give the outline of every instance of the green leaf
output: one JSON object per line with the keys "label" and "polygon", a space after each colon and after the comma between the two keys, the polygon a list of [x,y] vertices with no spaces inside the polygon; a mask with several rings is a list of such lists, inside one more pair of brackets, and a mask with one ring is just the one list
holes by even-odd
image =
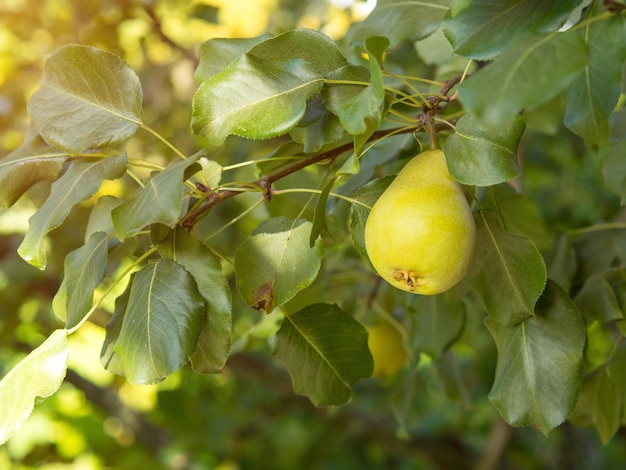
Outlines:
{"label": "green leaf", "polygon": [[532,240],[540,251],[548,251],[552,249],[553,242],[552,235],[548,230],[540,212],[537,202],[525,194],[516,192],[509,184],[501,184],[489,188],[487,195],[483,201],[482,207],[490,210],[500,215],[503,227],[509,232],[521,235]]}
{"label": "green leaf", "polygon": [[0,208],[7,208],[11,206],[28,190],[39,182],[57,179],[69,155],[65,152],[50,146],[38,134],[29,138],[18,148],[0,160]]}
{"label": "green leaf", "polygon": [[142,123],[142,90],[138,77],[130,67],[116,55],[92,47],[80,45],[67,45],[60,48],[47,59],[40,87],[28,101],[28,110],[37,128],[45,140],[61,148],[74,152],[115,146],[127,140]]}
{"label": "green leaf", "polygon": [[326,227],[326,214],[327,210],[326,207],[329,195],[336,181],[336,178],[331,178],[324,187],[319,196],[315,207],[313,223],[312,225],[309,244],[313,247],[316,241]]}
{"label": "green leaf", "polygon": [[456,53],[472,59],[490,59],[497,55],[509,44],[528,32],[539,33],[551,32],[562,26],[569,14],[578,4],[581,0],[569,0],[554,2],[547,2],[543,0],[485,0],[480,2],[469,3],[467,7],[452,17],[448,14],[443,23],[445,33]]}
{"label": "green leaf", "polygon": [[619,15],[615,15],[607,20],[590,23],[584,31],[580,31],[581,37],[584,37],[589,49],[589,60],[583,72],[570,84],[565,93],[566,104],[564,122],[567,127],[591,143],[600,146],[608,146],[610,131],[610,117],[619,98],[622,87],[622,69],[626,54],[626,34],[625,19]]}
{"label": "green leaf", "polygon": [[68,353],[67,340],[67,331],[60,329],[54,331],[45,341],[17,364],[0,382],[0,445],[5,443],[32,413],[36,400],[49,397],[59,389],[66,373]]}
{"label": "green leaf", "polygon": [[208,374],[221,372],[230,353],[232,321],[231,315],[232,305],[231,294],[227,279],[223,273],[220,261],[205,245],[182,227],[177,227],[168,239],[159,245],[159,252],[164,255],[174,260],[186,270],[195,280],[199,292],[206,304],[206,312],[203,318],[201,331],[194,354],[191,358],[192,367],[197,373]]}
{"label": "green leaf", "polygon": [[341,405],[350,399],[350,386],[359,379],[369,377],[373,371],[373,361],[367,345],[367,332],[364,327],[336,305],[320,304],[312,304],[293,314],[286,316],[277,335],[274,357],[286,367],[291,377],[295,393],[307,396],[315,406],[324,406]]}
{"label": "green leaf", "polygon": [[260,36],[251,38],[213,38],[208,40],[201,45],[199,52],[199,62],[194,74],[194,78],[198,84],[220,72],[232,62],[248,51],[258,43],[271,38],[271,34],[265,34]]}
{"label": "green leaf", "polygon": [[477,240],[474,260],[466,279],[479,295],[493,321],[505,325],[514,325],[533,315],[534,307],[544,288],[547,278],[545,265],[542,256],[531,241],[521,236],[504,231],[491,213],[482,211],[477,215]]}
{"label": "green leaf", "polygon": [[507,422],[513,426],[535,426],[545,434],[565,420],[575,405],[581,385],[582,359],[586,336],[584,323],[578,311],[562,289],[549,281],[545,291],[537,304],[534,316],[517,325],[505,326],[489,318],[486,323],[497,344],[498,360],[494,382],[489,398]]}
{"label": "green leaf", "polygon": [[591,275],[585,282],[583,286],[574,299],[574,301],[586,319],[590,320],[597,320],[601,322],[606,322],[624,318],[624,312],[626,312],[626,269],[614,269],[604,272],[597,272]]}
{"label": "green leaf", "polygon": [[435,359],[439,359],[443,354],[459,336],[462,332],[465,324],[465,308],[463,303],[451,301],[443,295],[433,296],[416,296],[411,306],[417,313],[414,319],[414,329],[416,333],[416,344],[418,349]]}
{"label": "green leaf", "polygon": [[246,54],[223,71],[203,82],[194,96],[191,126],[194,132],[206,136],[211,146],[218,146],[223,144],[227,136],[232,135],[254,139],[266,139],[286,133],[297,124],[303,116],[306,108],[306,101],[320,91],[323,81],[319,72],[309,63],[301,59],[273,61],[258,58],[250,54]]}
{"label": "green leaf", "polygon": [[575,424],[594,425],[603,444],[607,444],[617,432],[621,424],[623,398],[613,379],[609,374],[607,367],[601,367],[588,377],[584,381],[576,407],[573,420]]}
{"label": "green leaf", "polygon": [[42,206],[29,220],[29,228],[23,241],[17,250],[20,256],[31,265],[43,270],[46,266],[45,237],[50,231],[61,225],[73,207],[96,193],[100,187],[104,179],[115,179],[125,174],[127,161],[126,154],[122,154],[116,157],[108,157],[92,162],[73,162],[62,176],[52,184],[50,194]]}
{"label": "green leaf", "polygon": [[324,145],[331,143],[337,142],[345,136],[344,128],[338,118],[327,109],[323,102],[322,97],[318,95],[307,102],[307,108],[303,119],[289,132],[294,141],[303,145],[303,151],[306,153],[312,153],[320,151]]}
{"label": "green leaf", "polygon": [[562,234],[555,240],[553,249],[549,256],[547,264],[548,274],[548,278],[554,281],[562,287],[565,291],[569,292],[574,277],[578,267],[578,262],[574,251],[572,245],[570,237],[566,234]]}
{"label": "green leaf", "polygon": [[458,86],[459,95],[466,108],[475,113],[484,125],[491,128],[496,128],[508,125],[521,110],[537,106],[551,99],[567,86],[585,66],[587,59],[586,45],[575,30],[563,33],[554,33],[546,35],[534,35],[515,43],[501,54],[496,61],[474,74]]}
{"label": "green leaf", "polygon": [[120,356],[114,350],[121,331],[124,320],[124,315],[127,308],[132,285],[132,278],[122,294],[116,298],[114,312],[112,317],[106,325],[106,333],[100,356],[101,363],[104,368],[113,374],[124,376],[125,372]]}
{"label": "green leaf", "polygon": [[296,58],[302,59],[314,67],[320,74],[325,76],[335,69],[348,65],[347,61],[334,41],[326,35],[311,29],[295,29],[266,40],[256,45],[250,50],[250,54],[264,61],[277,61],[290,60]]}
{"label": "green leaf", "polygon": [[385,94],[382,67],[382,55],[389,45],[388,38],[376,36],[366,40],[366,50],[369,55],[369,61],[370,83],[357,94],[342,101],[337,107],[336,111],[340,121],[348,133],[352,135],[360,135],[367,132],[372,133],[382,120],[385,101]]}
{"label": "green leaf", "polygon": [[603,174],[606,185],[617,194],[621,195],[621,204],[626,205],[626,159],[623,157],[626,153],[626,139],[611,146],[607,151],[603,168]]}
{"label": "green leaf", "polygon": [[516,116],[510,125],[495,132],[491,129],[484,127],[474,115],[466,114],[458,121],[455,132],[444,141],[443,147],[451,174],[455,179],[464,184],[480,186],[488,186],[506,181],[520,174],[517,158],[517,146],[525,128],[525,124],[522,116]]}
{"label": "green leaf", "polygon": [[319,238],[313,247],[309,245],[312,224],[304,219],[293,220],[287,217],[277,217],[265,221],[254,230],[249,238],[242,243],[235,253],[235,272],[237,288],[245,301],[250,307],[270,313],[275,307],[282,305],[311,284],[315,279],[321,266],[322,250],[322,243]]}
{"label": "green leaf", "polygon": [[353,26],[348,35],[351,41],[363,41],[373,36],[386,36],[390,41],[391,46],[394,47],[400,43],[408,41],[416,41],[433,33],[441,22],[448,8],[449,0],[430,0],[414,1],[392,0],[379,0],[374,9],[364,21]]}
{"label": "green leaf", "polygon": [[369,259],[366,251],[364,239],[364,231],[366,222],[371,208],[384,191],[391,183],[395,179],[395,175],[390,175],[382,178],[375,179],[364,185],[351,197],[359,203],[353,203],[350,212],[350,230],[353,242],[357,250],[364,259]]}
{"label": "green leaf", "polygon": [[68,254],[65,259],[63,280],[59,289],[53,300],[53,307],[56,315],[66,322],[65,329],[70,329],[77,325],[89,311],[93,304],[93,296],[95,288],[99,285],[103,278],[107,264],[108,246],[109,239],[106,233],[98,232],[92,235],[84,245]]}
{"label": "green leaf", "polygon": [[181,215],[181,209],[185,193],[183,183],[186,170],[195,162],[195,158],[191,157],[184,160],[178,159],[169,164],[165,170],[150,178],[145,187],[141,188],[129,199],[112,211],[112,219],[114,224],[116,236],[121,240],[133,236],[149,224],[160,223],[167,226],[172,227],[177,223]]}
{"label": "green leaf", "polygon": [[111,212],[117,207],[122,204],[125,200],[109,195],[105,195],[97,199],[90,213],[85,232],[85,241],[89,239],[91,235],[97,232],[104,232],[110,237],[114,237],[114,229]]}
{"label": "green leaf", "polygon": [[[195,351],[201,328],[205,302],[198,292],[195,281],[187,271],[172,260],[161,259],[150,263],[132,275],[129,296],[120,327],[118,318],[111,328],[107,327],[107,336],[119,332],[118,337],[109,341],[107,350],[118,356],[115,360],[115,364],[123,369],[124,375],[131,383],[142,384],[152,384],[160,381],[183,366]],[[105,363],[110,361],[112,357],[105,357]]]}

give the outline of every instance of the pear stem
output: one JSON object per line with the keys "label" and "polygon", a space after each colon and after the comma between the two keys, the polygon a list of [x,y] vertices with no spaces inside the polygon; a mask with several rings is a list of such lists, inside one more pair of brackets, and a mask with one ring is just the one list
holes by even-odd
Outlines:
{"label": "pear stem", "polygon": [[434,150],[438,149],[437,132],[432,118],[425,122],[424,126],[428,134],[429,142],[429,146],[430,150]]}

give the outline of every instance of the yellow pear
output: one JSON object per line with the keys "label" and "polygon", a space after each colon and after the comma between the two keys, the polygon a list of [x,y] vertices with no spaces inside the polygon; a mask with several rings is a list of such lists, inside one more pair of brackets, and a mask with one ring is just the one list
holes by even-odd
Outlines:
{"label": "yellow pear", "polygon": [[368,336],[368,344],[374,363],[373,377],[383,377],[392,375],[399,371],[407,361],[408,357],[404,347],[402,335],[398,329],[386,321],[380,321],[375,324],[367,326]]}
{"label": "yellow pear", "polygon": [[364,233],[366,250],[373,266],[381,277],[393,286],[409,292],[425,295],[434,295],[447,290],[459,282],[466,274],[473,256],[476,234],[475,223],[462,188],[449,174],[444,153],[440,150],[429,150],[420,154],[409,161],[375,203],[367,220]]}

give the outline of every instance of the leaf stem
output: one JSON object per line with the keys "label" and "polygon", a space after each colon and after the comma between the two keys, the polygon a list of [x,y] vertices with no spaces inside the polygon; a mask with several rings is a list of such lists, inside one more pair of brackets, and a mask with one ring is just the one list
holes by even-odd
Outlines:
{"label": "leaf stem", "polygon": [[184,154],[169,141],[154,129],[145,123],[141,121],[141,127],[145,130],[151,134],[163,143],[179,157],[184,160],[187,158]]}
{"label": "leaf stem", "polygon": [[[272,196],[276,195],[280,195],[292,193],[307,193],[320,194],[324,191],[318,189],[302,188],[290,188],[292,189],[274,190],[271,191]],[[369,206],[357,200],[341,194],[333,192],[329,192],[329,195],[336,198],[344,200],[352,204],[360,205],[366,208],[371,210],[371,206]]]}

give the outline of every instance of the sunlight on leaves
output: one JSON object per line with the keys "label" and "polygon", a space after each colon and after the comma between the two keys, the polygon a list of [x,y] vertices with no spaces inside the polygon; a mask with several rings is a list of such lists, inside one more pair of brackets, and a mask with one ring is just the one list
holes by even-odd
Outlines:
{"label": "sunlight on leaves", "polygon": [[52,184],[50,194],[44,203],[39,209],[29,220],[29,228],[23,241],[18,249],[20,256],[31,265],[43,270],[46,265],[45,238],[48,233],[62,224],[73,207],[96,193],[105,179],[115,179],[121,177],[126,171],[127,155],[123,152],[120,156],[103,158],[92,162],[82,161],[74,161],[60,178]]}
{"label": "sunlight on leaves", "polygon": [[134,71],[116,55],[90,46],[70,44],[60,48],[46,60],[40,87],[28,101],[28,111],[42,136],[49,142],[61,148],[74,152],[80,152],[87,149],[99,149],[114,146],[123,142],[133,135],[141,123],[142,105],[142,91],[140,82]]}
{"label": "sunlight on leaves", "polygon": [[66,373],[68,354],[66,330],[55,330],[39,347],[34,350],[13,368],[7,374],[0,382],[0,445],[7,441],[30,415],[37,399],[49,397],[59,389]]}

